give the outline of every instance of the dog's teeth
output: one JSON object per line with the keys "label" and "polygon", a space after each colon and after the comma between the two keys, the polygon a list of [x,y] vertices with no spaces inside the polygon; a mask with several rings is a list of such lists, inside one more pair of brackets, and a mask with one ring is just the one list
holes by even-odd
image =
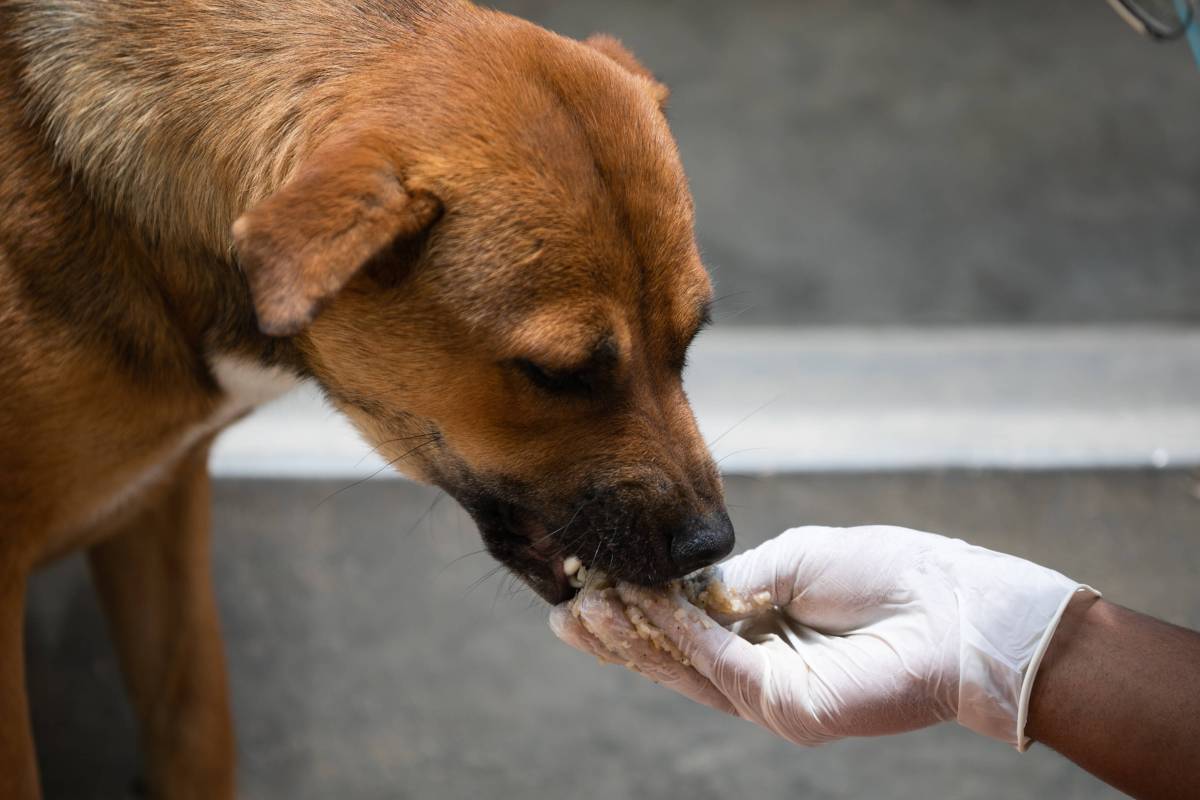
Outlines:
{"label": "dog's teeth", "polygon": [[568,556],[563,563],[563,571],[568,577],[573,576],[582,568],[582,561],[576,556]]}
{"label": "dog's teeth", "polygon": [[583,587],[588,577],[588,570],[577,557],[571,557],[575,563],[571,565],[574,569],[566,570],[567,565],[564,561],[564,571],[568,572],[568,582],[571,587],[579,589]]}

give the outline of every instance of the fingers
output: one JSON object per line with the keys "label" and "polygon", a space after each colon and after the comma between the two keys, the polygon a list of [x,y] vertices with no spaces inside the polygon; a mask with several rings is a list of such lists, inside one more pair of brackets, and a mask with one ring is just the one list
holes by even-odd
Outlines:
{"label": "fingers", "polygon": [[626,604],[641,608],[650,623],[657,627],[726,698],[743,718],[756,723],[797,744],[810,746],[853,735],[877,735],[922,727],[938,720],[929,710],[919,676],[896,651],[895,645],[880,634],[843,638],[763,618],[739,626],[740,635],[714,624],[705,626],[706,616],[677,591],[663,593],[620,583],[617,593]]}
{"label": "fingers", "polygon": [[818,580],[825,571],[826,553],[837,548],[837,541],[844,529],[817,527],[803,527],[789,530],[755,548],[738,555],[685,581],[688,597],[724,625],[760,616],[776,607],[787,607],[795,601],[798,593]]}
{"label": "fingers", "polygon": [[754,588],[753,583],[744,587],[729,584],[723,572],[727,563],[706,568],[683,579],[682,590],[689,602],[702,609],[715,621],[724,626],[730,626],[743,620],[757,617],[774,607],[774,601],[770,592]]}
{"label": "fingers", "polygon": [[553,608],[550,624],[557,636],[578,649],[591,653],[607,663],[620,664],[695,701],[726,713],[735,714],[733,707],[710,682],[682,660],[682,655],[671,651],[669,642],[664,639],[656,643],[646,638],[630,620],[623,605],[612,589],[584,594],[573,608],[566,605]]}
{"label": "fingers", "polygon": [[[928,549],[946,540],[936,535],[888,526],[834,528],[813,526],[794,528],[718,566],[719,580],[725,594],[742,603],[732,616],[741,620],[761,615],[765,607],[780,607],[796,620],[827,633],[844,634],[877,619],[881,609],[904,600],[906,569]],[[722,614],[722,621],[728,621],[730,614]]]}
{"label": "fingers", "polygon": [[[814,688],[810,665],[778,635],[765,635],[758,645],[715,623],[706,613],[690,604],[677,587],[666,592],[619,584],[617,588],[582,595],[575,603],[575,622],[596,642],[625,661],[626,665],[694,700],[758,724],[800,745],[813,745],[846,735],[829,729],[826,724],[840,692],[830,695],[822,681]],[[565,639],[572,642],[570,629],[562,623],[564,610],[555,615],[554,629],[565,631]]]}
{"label": "fingers", "polygon": [[820,580],[826,570],[827,552],[840,550],[838,540],[844,529],[816,527],[803,527],[791,529],[768,541],[727,561],[720,565],[720,578],[729,595],[750,601],[749,605],[759,607],[752,613],[741,614],[740,618],[747,618],[761,613],[762,601],[754,603],[754,598],[768,597],[770,606],[788,607],[800,591]]}
{"label": "fingers", "polygon": [[760,616],[775,608],[786,608],[827,574],[829,565],[839,563],[829,555],[843,551],[845,529],[809,527],[791,529],[743,553],[686,580],[684,585],[690,599],[724,625]]}
{"label": "fingers", "polygon": [[714,622],[702,611],[694,606],[676,589],[663,593],[621,583],[616,591],[627,606],[639,609],[653,628],[660,632],[689,660],[695,671],[708,680],[737,710],[739,716],[754,720],[759,718],[763,693],[763,681],[768,671],[763,659],[765,652],[756,651],[755,646]]}
{"label": "fingers", "polygon": [[557,638],[578,650],[592,655],[603,663],[622,665],[624,661],[613,654],[580,623],[572,614],[569,605],[563,604],[550,609],[549,625]]}

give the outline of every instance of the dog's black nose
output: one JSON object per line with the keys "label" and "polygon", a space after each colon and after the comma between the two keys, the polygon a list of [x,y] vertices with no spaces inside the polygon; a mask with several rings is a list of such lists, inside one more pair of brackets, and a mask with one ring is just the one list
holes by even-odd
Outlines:
{"label": "dog's black nose", "polygon": [[693,518],[681,531],[673,536],[671,543],[671,558],[680,576],[714,563],[730,553],[733,548],[735,539],[733,527],[726,512],[723,510],[706,515]]}

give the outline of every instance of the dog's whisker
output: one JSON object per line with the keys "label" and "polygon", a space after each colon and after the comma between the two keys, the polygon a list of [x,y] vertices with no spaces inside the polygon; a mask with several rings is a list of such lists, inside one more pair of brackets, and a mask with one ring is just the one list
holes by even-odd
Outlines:
{"label": "dog's whisker", "polygon": [[326,497],[314,506],[312,510],[314,510],[335,497],[348,490],[359,486],[375,477],[385,470],[401,460],[426,446],[435,442],[435,438],[421,444],[390,460],[370,474],[350,484],[339,489]]}
{"label": "dog's whisker", "polygon": [[441,575],[457,563],[473,556],[487,554],[488,552],[486,548],[482,548],[461,555],[444,564],[435,575]]}
{"label": "dog's whisker", "polygon": [[437,434],[431,433],[422,433],[409,436],[398,437],[381,442],[370,448],[367,453],[363,455],[355,465],[356,468],[361,465],[363,461],[380,450],[382,448],[395,443],[403,441],[408,441],[413,439],[435,437],[436,439]]}
{"label": "dog's whisker", "polygon": [[582,531],[569,540],[561,544],[561,550],[569,555],[578,555],[574,551],[576,550],[577,546],[583,543],[587,537],[587,531]]}
{"label": "dog's whisker", "polygon": [[753,447],[749,448],[745,448],[734,451],[723,456],[715,462],[715,466],[719,466],[724,460],[736,455],[749,452],[767,450],[767,447]]}
{"label": "dog's whisker", "polygon": [[499,601],[502,592],[507,600],[518,594],[525,585],[518,575],[511,572],[505,580],[501,581],[493,598],[491,612],[494,613],[496,603]]}
{"label": "dog's whisker", "polygon": [[714,439],[705,445],[710,449],[735,429],[780,399],[780,395],[776,395],[756,408]]}
{"label": "dog's whisker", "polygon": [[485,574],[470,584],[464,592],[464,597],[468,596],[469,594],[489,579],[493,577],[500,571],[505,569],[504,565],[500,564],[487,571]]}
{"label": "dog's whisker", "polygon": [[552,537],[565,531],[573,522],[580,512],[590,501],[584,501],[575,511],[567,522],[563,526],[540,537],[530,543],[533,547]]}
{"label": "dog's whisker", "polygon": [[[597,560],[603,543],[603,539],[599,539],[596,548],[590,563],[594,566]],[[589,570],[587,577],[588,582],[589,581],[593,580],[594,574],[594,570]]]}
{"label": "dog's whisker", "polygon": [[712,305],[715,306],[723,301],[747,294],[748,292],[744,290],[737,291],[726,293],[716,297],[712,301]]}
{"label": "dog's whisker", "polygon": [[751,311],[757,310],[761,307],[755,303],[741,308],[728,315],[722,313],[721,319],[724,324],[737,319],[741,316]]}
{"label": "dog's whisker", "polygon": [[405,534],[405,538],[411,535],[421,523],[432,513],[435,508],[447,494],[440,492],[429,505],[424,512],[413,524]]}

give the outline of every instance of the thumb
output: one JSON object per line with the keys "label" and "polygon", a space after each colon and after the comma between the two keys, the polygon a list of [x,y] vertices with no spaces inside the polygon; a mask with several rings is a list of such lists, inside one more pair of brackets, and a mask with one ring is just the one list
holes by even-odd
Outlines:
{"label": "thumb", "polygon": [[[720,598],[713,615],[724,621],[758,617],[775,605],[792,619],[827,634],[847,634],[878,619],[886,610],[907,599],[910,592],[903,578],[904,572],[930,552],[951,543],[942,536],[891,526],[869,526],[852,528],[805,527],[792,529],[719,566],[706,595]],[[713,608],[711,600],[704,607]]]}
{"label": "thumb", "polygon": [[835,548],[843,529],[812,526],[790,529],[756,547],[685,580],[685,588],[689,597],[721,623],[728,625],[741,620],[759,616],[774,607],[787,608],[803,588],[816,582],[826,570],[829,560],[824,554]]}

